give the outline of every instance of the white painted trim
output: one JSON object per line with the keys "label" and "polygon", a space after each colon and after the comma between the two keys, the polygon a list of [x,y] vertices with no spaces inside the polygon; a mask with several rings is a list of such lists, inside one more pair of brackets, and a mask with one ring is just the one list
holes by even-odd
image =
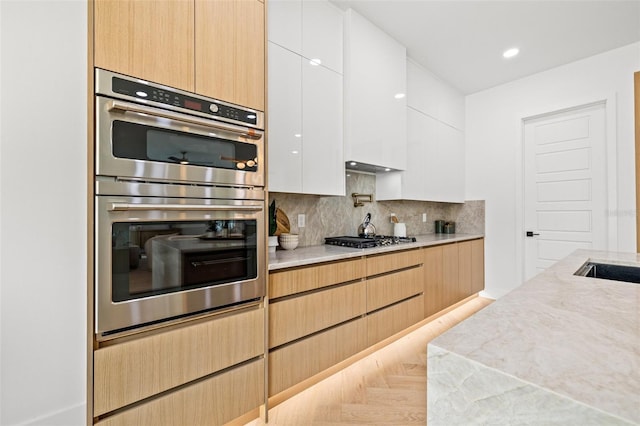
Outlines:
{"label": "white painted trim", "polygon": [[607,250],[617,251],[618,247],[617,174],[617,95],[615,91],[597,96],[592,96],[561,104],[554,104],[535,110],[517,113],[520,123],[518,130],[518,135],[513,135],[520,141],[516,146],[515,155],[516,173],[515,180],[515,222],[516,276],[524,282],[524,264],[525,260],[524,241],[524,190],[524,127],[527,120],[539,118],[563,112],[567,112],[599,104],[604,104],[605,114],[606,149],[607,161],[606,165],[607,177]]}
{"label": "white painted trim", "polygon": [[81,403],[70,407],[68,407],[31,420],[24,424],[26,426],[41,426],[45,425],[50,426],[75,426],[73,425],[81,426],[85,424],[86,420],[86,415],[87,403]]}

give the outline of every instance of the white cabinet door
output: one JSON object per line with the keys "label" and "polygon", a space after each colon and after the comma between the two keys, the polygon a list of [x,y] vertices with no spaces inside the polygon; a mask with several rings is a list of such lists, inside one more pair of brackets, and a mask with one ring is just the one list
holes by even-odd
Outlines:
{"label": "white cabinet door", "polygon": [[407,112],[408,134],[408,158],[407,171],[403,172],[403,199],[422,200],[436,199],[441,180],[435,170],[439,168],[440,159],[438,155],[438,149],[437,136],[438,122],[431,117],[408,107]]}
{"label": "white cabinet door", "polygon": [[328,195],[345,195],[345,180],[343,152],[342,76],[324,67],[311,65],[306,59],[269,41],[269,98],[268,121],[268,191]]}
{"label": "white cabinet door", "polygon": [[298,54],[302,53],[302,4],[300,0],[295,1],[289,0],[268,0],[268,40]]}
{"label": "white cabinet door", "polygon": [[342,75],[321,66],[311,65],[303,59],[302,85],[303,135],[302,178],[302,192],[308,194],[331,195],[345,195],[345,176],[343,150],[343,144]]}
{"label": "white cabinet door", "polygon": [[412,108],[408,108],[407,114],[408,142],[408,149],[410,153],[407,160],[407,171],[377,174],[376,189],[376,200],[394,200],[398,199],[428,201],[449,202],[464,202],[464,169],[465,165],[464,150],[464,141],[462,132]]}
{"label": "white cabinet door", "polygon": [[442,122],[437,122],[437,130],[438,168],[435,176],[430,177],[437,178],[439,183],[436,193],[435,201],[450,202],[464,202],[465,192],[464,188],[465,180],[465,164],[464,137],[462,132]]}
{"label": "white cabinet door", "polygon": [[301,57],[292,53],[276,44],[269,42],[268,80],[269,88],[268,119],[268,187],[270,191],[287,192],[302,192],[302,84]]}
{"label": "white cabinet door", "polygon": [[415,109],[433,117],[459,130],[464,131],[465,106],[464,96],[454,88],[448,85],[424,68],[411,60],[407,60],[407,105]]}
{"label": "white cabinet door", "polygon": [[406,95],[406,48],[354,11],[350,9],[346,12],[345,29],[345,160],[402,170],[406,168],[406,97],[397,98],[396,95]]}
{"label": "white cabinet door", "polygon": [[341,74],[343,73],[343,12],[335,6],[327,1],[315,1],[302,1],[302,56],[311,60],[320,60],[322,65]]}
{"label": "white cabinet door", "polygon": [[327,0],[269,0],[268,5],[269,11],[268,20],[268,40],[308,59],[318,59],[325,66],[341,74],[343,70],[343,12]]}

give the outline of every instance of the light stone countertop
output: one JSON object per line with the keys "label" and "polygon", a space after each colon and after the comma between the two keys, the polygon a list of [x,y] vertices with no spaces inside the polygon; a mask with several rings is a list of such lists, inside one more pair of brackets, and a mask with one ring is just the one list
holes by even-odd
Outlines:
{"label": "light stone countertop", "polygon": [[432,341],[428,346],[428,409],[430,425],[464,422],[471,424],[640,424],[640,284],[590,278],[572,275],[589,259],[640,266],[640,255],[578,250],[468,319]]}
{"label": "light stone countertop", "polygon": [[481,234],[459,234],[428,234],[416,236],[416,243],[404,243],[382,247],[359,249],[328,245],[313,246],[297,248],[293,250],[278,250],[274,253],[268,253],[268,270],[274,270],[302,266],[325,262],[343,260],[363,256],[442,244],[475,239],[485,237]]}

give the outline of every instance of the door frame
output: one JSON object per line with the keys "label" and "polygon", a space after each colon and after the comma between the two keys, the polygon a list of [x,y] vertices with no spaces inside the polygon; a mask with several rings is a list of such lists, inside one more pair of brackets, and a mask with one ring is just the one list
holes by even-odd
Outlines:
{"label": "door frame", "polygon": [[524,160],[524,127],[527,120],[543,118],[560,113],[573,111],[598,104],[603,104],[605,111],[606,159],[607,181],[606,185],[607,191],[607,250],[616,251],[618,247],[617,190],[617,130],[616,126],[617,118],[617,96],[614,92],[575,100],[558,104],[552,104],[529,111],[523,111],[515,115],[519,118],[518,134],[513,138],[520,142],[516,144],[515,197],[515,221],[516,275],[523,283],[525,271],[524,264],[525,260],[524,239],[525,230],[524,225]]}

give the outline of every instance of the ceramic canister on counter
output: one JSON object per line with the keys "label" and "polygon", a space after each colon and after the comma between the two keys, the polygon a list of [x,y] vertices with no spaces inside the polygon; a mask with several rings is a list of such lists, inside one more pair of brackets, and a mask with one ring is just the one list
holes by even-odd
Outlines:
{"label": "ceramic canister on counter", "polygon": [[393,235],[397,237],[406,237],[406,224],[404,223],[394,223],[394,231],[393,229],[394,234]]}
{"label": "ceramic canister on counter", "polygon": [[444,229],[445,221],[443,220],[436,220],[434,224],[435,226],[435,233],[444,233]]}
{"label": "ceramic canister on counter", "polygon": [[455,222],[446,222],[444,225],[444,227],[443,232],[446,234],[455,234]]}

